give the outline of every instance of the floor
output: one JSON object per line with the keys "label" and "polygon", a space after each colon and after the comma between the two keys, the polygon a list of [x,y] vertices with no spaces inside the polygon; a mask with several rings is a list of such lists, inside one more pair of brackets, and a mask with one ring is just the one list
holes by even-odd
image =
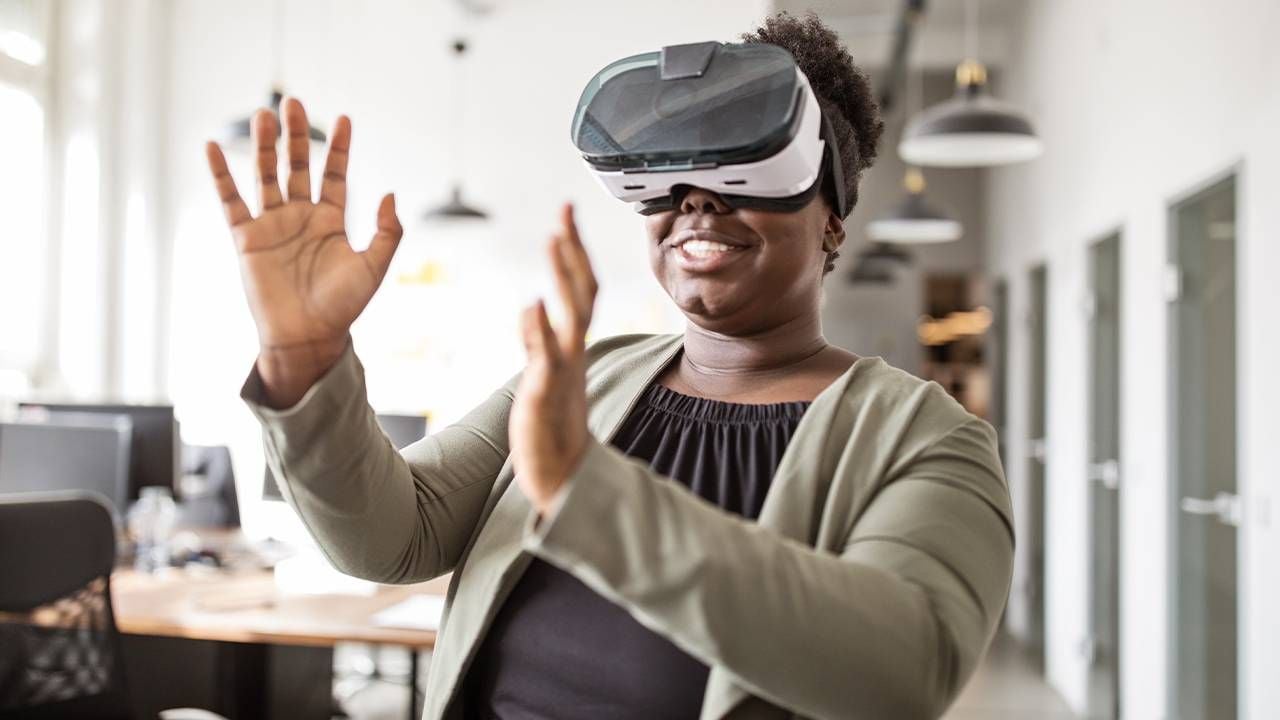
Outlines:
{"label": "floor", "polygon": [[[1030,717],[1039,720],[1078,720],[1062,699],[1041,677],[1012,641],[999,637],[978,671],[945,716],[944,720],[1023,720]],[[355,720],[401,720],[407,717],[407,689],[403,684],[384,681],[365,686],[358,691],[348,694],[352,688],[341,688],[340,694],[348,698],[345,707],[349,717]],[[402,675],[407,667],[407,659],[390,652],[384,652],[380,662],[392,676]],[[347,664],[355,658],[339,652],[339,664]]]}

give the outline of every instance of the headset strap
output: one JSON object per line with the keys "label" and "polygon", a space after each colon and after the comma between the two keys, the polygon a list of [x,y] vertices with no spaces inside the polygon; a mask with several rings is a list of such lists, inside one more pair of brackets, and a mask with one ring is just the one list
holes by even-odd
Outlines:
{"label": "headset strap", "polygon": [[846,187],[845,183],[841,157],[833,126],[825,111],[821,111],[821,131],[825,146],[823,155],[828,155],[831,173],[830,178],[833,184],[837,212],[842,220],[847,217],[852,208],[847,207]]}

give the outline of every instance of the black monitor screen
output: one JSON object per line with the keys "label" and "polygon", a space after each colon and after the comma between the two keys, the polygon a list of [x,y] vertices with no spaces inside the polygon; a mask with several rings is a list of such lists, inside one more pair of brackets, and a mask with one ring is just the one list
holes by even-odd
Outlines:
{"label": "black monitor screen", "polygon": [[30,417],[37,420],[44,414],[89,413],[128,416],[132,422],[133,432],[131,460],[129,476],[129,499],[139,498],[140,487],[158,485],[175,490],[175,481],[178,476],[180,464],[178,427],[172,406],[152,405],[48,403],[29,403],[20,404],[20,418]]}

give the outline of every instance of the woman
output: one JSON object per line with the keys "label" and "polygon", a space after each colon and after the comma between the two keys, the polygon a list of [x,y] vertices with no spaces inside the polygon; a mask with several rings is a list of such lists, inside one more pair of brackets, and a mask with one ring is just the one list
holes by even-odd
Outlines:
{"label": "woman", "polygon": [[[540,300],[521,316],[528,366],[461,420],[397,454],[378,430],[347,330],[380,284],[402,233],[390,194],[379,205],[377,234],[363,253],[351,250],[342,225],[350,121],[336,122],[318,201],[311,200],[305,111],[292,99],[283,106],[290,171],[284,194],[276,181],[276,122],[266,111],[255,118],[262,213],[252,218],[213,143],[208,157],[238,248],[246,293],[260,334],[261,352],[242,394],[263,423],[268,460],[286,495],[333,564],[344,572],[382,582],[416,582],[453,571],[449,603],[430,674],[425,717],[596,718],[937,717],[957,694],[989,642],[1007,596],[1013,548],[1009,502],[991,426],[967,413],[937,386],[825,342],[819,320],[821,284],[846,236],[834,197],[856,198],[858,177],[872,163],[881,125],[866,79],[830,30],[815,19],[778,15],[745,40],[788,48],[833,122],[837,166],[803,208],[780,211],[731,206],[717,193],[693,186],[645,220],[654,273],[688,320],[684,334],[619,336],[584,346],[597,286],[568,206],[547,249],[567,321],[554,329]],[[683,249],[676,239],[724,240]]]}

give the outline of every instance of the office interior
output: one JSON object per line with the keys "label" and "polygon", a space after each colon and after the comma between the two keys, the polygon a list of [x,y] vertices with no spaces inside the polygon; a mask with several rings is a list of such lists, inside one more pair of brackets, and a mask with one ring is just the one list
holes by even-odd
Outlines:
{"label": "office interior", "polygon": [[[670,44],[735,38],[775,11],[815,12],[839,33],[881,97],[886,126],[877,163],[865,176],[836,270],[824,281],[823,327],[828,341],[935,381],[996,428],[1015,510],[1017,552],[1007,608],[993,649],[947,718],[1268,718],[1280,716],[1280,476],[1272,439],[1280,430],[1280,332],[1280,3],[1267,0],[774,0],[590,3],[580,0],[223,0],[0,0],[0,508],[47,492],[93,492],[112,510],[117,548],[109,591],[132,711],[142,718],[171,707],[200,708],[228,717],[415,717],[447,579],[410,587],[382,587],[332,571],[267,472],[259,425],[239,395],[258,348],[229,236],[204,160],[204,141],[219,140],[251,207],[253,158],[239,124],[279,93],[301,98],[321,133],[343,112],[353,121],[347,220],[351,238],[371,237],[378,199],[394,190],[406,233],[382,288],[351,331],[383,429],[400,446],[451,424],[524,365],[518,311],[533,298],[554,293],[542,250],[560,203],[571,199],[601,288],[589,336],[682,331],[684,318],[652,279],[640,220],[587,174],[566,133],[583,83],[610,60]],[[986,65],[989,93],[1030,120],[1043,152],[1022,162],[990,167],[909,166],[897,151],[913,116],[954,96],[957,66],[969,57]],[[929,204],[962,228],[959,239],[930,243],[872,240],[869,224],[891,215],[921,178]],[[57,537],[104,531],[89,521],[38,529]],[[169,528],[159,549],[133,542],[156,523]],[[438,210],[456,198],[481,215],[462,219]],[[31,559],[27,546],[0,549],[0,557]]]}

